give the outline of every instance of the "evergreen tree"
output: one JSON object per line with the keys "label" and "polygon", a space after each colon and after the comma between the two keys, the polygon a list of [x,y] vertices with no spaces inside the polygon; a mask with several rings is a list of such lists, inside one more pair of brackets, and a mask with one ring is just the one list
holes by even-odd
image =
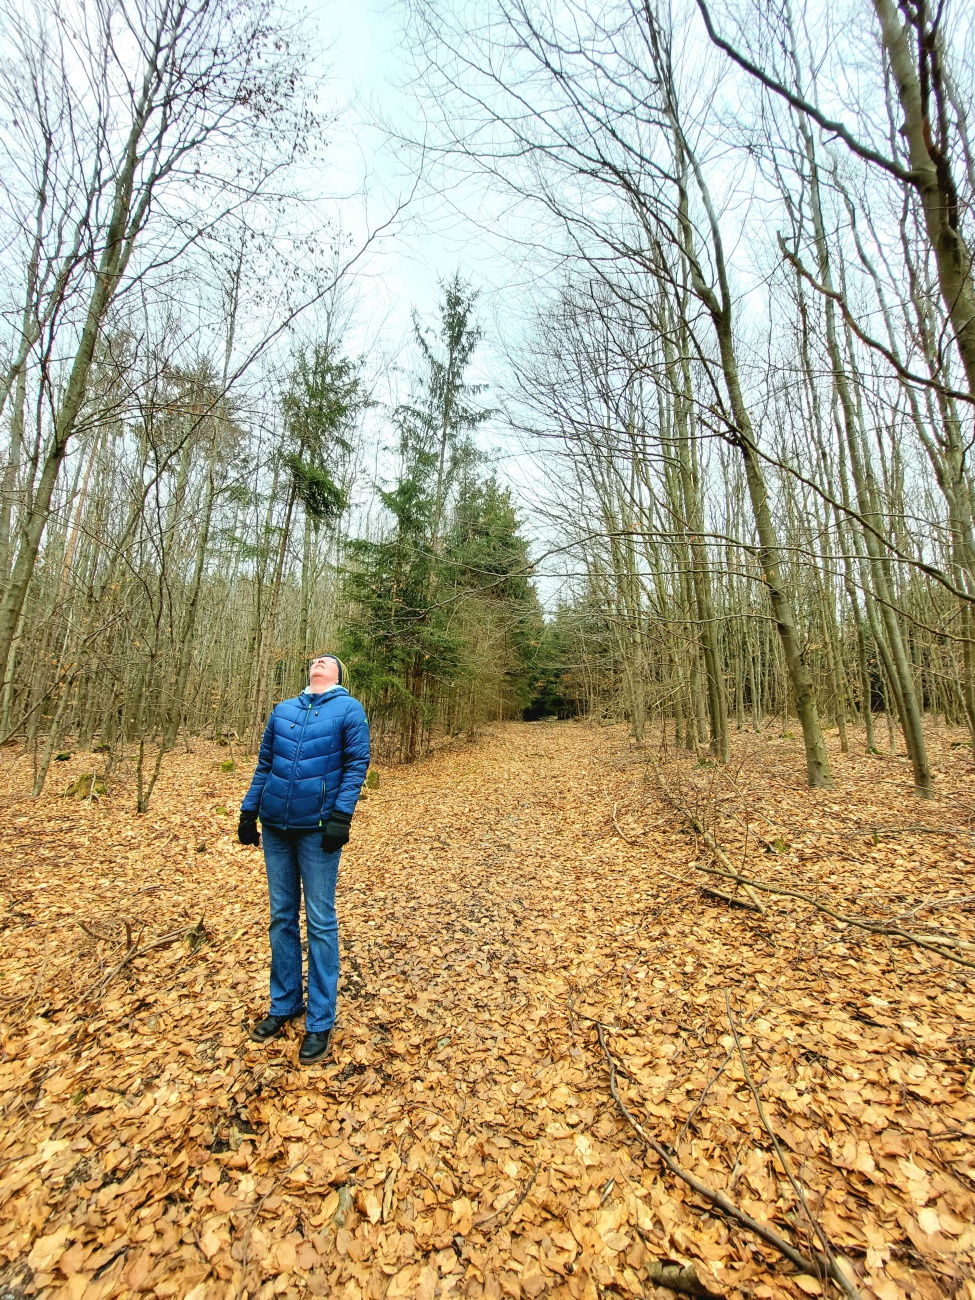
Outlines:
{"label": "evergreen tree", "polygon": [[483,719],[489,709],[496,716],[509,716],[523,710],[531,694],[532,665],[538,650],[543,624],[541,609],[530,576],[527,541],[519,534],[520,523],[508,490],[499,485],[494,475],[481,479],[476,462],[462,478],[445,550],[445,580],[451,583],[464,609],[466,674],[470,698],[465,710],[469,726]]}
{"label": "evergreen tree", "polygon": [[476,402],[485,385],[470,383],[467,372],[482,336],[473,315],[478,294],[463,283],[458,273],[444,285],[437,330],[431,332],[414,313],[414,340],[418,349],[420,365],[414,397],[396,411],[404,458],[410,467],[423,475],[430,504],[429,546],[435,556],[440,552],[446,514],[455,482],[472,455],[470,437],[493,413]]}
{"label": "evergreen tree", "polygon": [[349,543],[350,567],[345,591],[354,609],[343,630],[341,653],[356,681],[358,695],[365,700],[379,732],[394,731],[401,757],[409,762],[421,752],[424,736],[432,719],[430,707],[437,686],[452,681],[459,668],[459,640],[448,631],[443,612],[431,607],[431,591],[435,590],[435,568],[428,543],[431,514],[429,497],[424,494],[422,482],[414,475],[401,478],[394,488],[379,494],[393,521],[388,535],[377,542],[359,539]]}
{"label": "evergreen tree", "polygon": [[529,699],[523,714],[526,720],[535,721],[547,717],[570,718],[586,711],[586,684],[581,674],[587,648],[583,625],[591,620],[580,620],[580,613],[575,607],[560,605],[554,617],[546,620],[538,638],[534,655],[529,666]]}
{"label": "evergreen tree", "polygon": [[350,542],[346,593],[352,612],[343,631],[342,649],[379,733],[391,733],[399,756],[410,762],[426,748],[435,721],[452,730],[522,706],[528,690],[525,663],[530,655],[531,627],[541,624],[538,605],[527,576],[527,551],[509,495],[492,479],[481,481],[480,460],[470,436],[491,414],[477,402],[484,388],[467,377],[480,334],[472,313],[477,296],[456,275],[444,288],[437,329],[430,331],[416,318],[413,332],[420,363],[411,400],[396,411],[401,465],[396,483],[379,494],[389,517],[389,527],[380,539]]}
{"label": "evergreen tree", "polygon": [[[344,356],[335,342],[325,340],[298,354],[281,399],[283,435],[278,464],[287,486],[268,611],[255,610],[255,641],[259,640],[261,623],[273,630],[277,617],[288,548],[294,530],[296,509],[302,513],[300,608],[296,641],[284,648],[279,671],[289,666],[294,682],[302,680],[307,657],[313,652],[311,615],[313,595],[319,573],[320,542],[323,530],[334,529],[347,506],[347,479],[356,423],[369,402],[359,363]],[[259,700],[265,696],[274,645],[263,659],[263,673],[259,683]]]}
{"label": "evergreen tree", "polygon": [[358,364],[339,354],[330,344],[316,344],[309,350],[299,354],[281,400],[285,434],[281,457],[289,473],[292,493],[316,527],[333,522],[346,506],[346,497],[341,485],[343,467],[353,449],[350,434],[355,421],[367,402]]}

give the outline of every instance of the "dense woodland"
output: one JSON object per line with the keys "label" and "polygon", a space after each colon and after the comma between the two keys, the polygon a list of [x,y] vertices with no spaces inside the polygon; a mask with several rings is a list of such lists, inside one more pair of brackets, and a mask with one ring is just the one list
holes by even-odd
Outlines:
{"label": "dense woodland", "polygon": [[[3,17],[3,458],[0,491],[0,737],[29,747],[38,794],[59,751],[94,748],[106,768],[133,763],[144,811],[167,752],[196,733],[252,748],[273,700],[300,688],[309,655],[337,649],[370,713],[383,758],[414,760],[442,736],[473,734],[489,719],[557,714],[626,719],[637,744],[655,727],[668,743],[724,761],[733,727],[801,732],[811,785],[831,784],[823,728],[836,727],[843,747],[908,751],[918,795],[933,789],[922,719],[975,727],[975,501],[970,453],[975,412],[975,278],[972,267],[971,19],[963,7],[867,0],[827,14],[778,5],[507,4],[490,24],[421,0],[403,12],[430,131],[416,157],[420,181],[434,190],[455,175],[529,217],[508,235],[544,271],[511,332],[486,351],[480,289],[462,270],[441,285],[439,311],[415,322],[395,399],[378,360],[355,349],[358,248],[331,228],[298,238],[282,214],[299,210],[308,168],[326,166],[329,114],[319,112],[300,36],[267,4],[105,3],[76,14],[5,6]],[[535,474],[529,486],[508,482],[483,449],[487,425],[528,447]]]}

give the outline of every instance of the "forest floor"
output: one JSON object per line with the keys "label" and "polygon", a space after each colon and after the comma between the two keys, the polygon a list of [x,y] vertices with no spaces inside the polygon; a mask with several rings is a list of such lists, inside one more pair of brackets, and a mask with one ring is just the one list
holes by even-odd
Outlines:
{"label": "forest floor", "polygon": [[93,759],[84,753],[54,766],[43,798],[29,799],[30,760],[7,749],[0,757],[0,804],[5,898],[0,1086],[0,1296],[241,1298],[248,1296],[601,1298],[652,1294],[660,1260],[695,1265],[700,1283],[726,1298],[836,1294],[695,1194],[642,1142],[611,1096],[607,1051],[618,1064],[618,1099],[682,1167],[808,1254],[817,1244],[794,1187],[865,1297],[975,1296],[975,970],[901,939],[841,924],[802,900],[763,893],[764,915],[702,892],[701,885],[729,886],[691,867],[716,861],[661,791],[656,770],[750,877],[814,895],[840,913],[975,940],[974,768],[962,736],[931,729],[938,797],[916,802],[905,760],[834,753],[835,791],[804,789],[800,745],[774,727],[736,738],[729,768],[629,745],[623,729],[543,722],[500,726],[477,743],[447,747],[413,768],[386,771],[359,810],[339,877],[344,976],[331,1063],[298,1068],[299,1023],[266,1048],[249,1042],[246,1027],[266,1010],[266,899],[260,855],[235,844],[236,811],[250,770],[221,771],[228,752],[201,742],[169,758],[149,814],[138,817],[124,771],[97,802],[63,797]]}

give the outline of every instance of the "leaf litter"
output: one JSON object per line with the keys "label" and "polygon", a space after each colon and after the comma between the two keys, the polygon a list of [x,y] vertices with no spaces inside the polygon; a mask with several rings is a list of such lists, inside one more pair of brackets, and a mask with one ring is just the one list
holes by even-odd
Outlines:
{"label": "leaf litter", "polygon": [[[935,800],[913,801],[903,761],[834,753],[835,791],[805,790],[798,743],[769,735],[738,736],[729,768],[629,747],[622,729],[539,723],[502,725],[475,745],[447,747],[417,766],[386,771],[361,806],[339,878],[343,974],[332,1062],[298,1068],[299,1022],[268,1047],[250,1043],[246,1028],[267,1009],[266,893],[259,854],[235,844],[235,814],[248,774],[223,771],[216,747],[171,756],[150,813],[138,819],[119,781],[97,799],[29,798],[29,759],[6,755],[0,797],[5,814],[0,1294],[82,1297],[241,1297],[644,1296],[662,1279],[732,1298],[838,1294],[834,1284],[797,1268],[674,1176],[626,1119],[610,1092],[609,1052],[620,1102],[672,1161],[810,1258],[826,1244],[864,1296],[975,1296],[975,973],[926,948],[844,925],[804,903],[764,893],[762,915],[702,891],[709,847],[661,794],[655,770],[744,876],[814,895],[840,912],[971,943],[975,937],[971,762],[950,732],[930,737],[941,775]],[[66,786],[84,775],[82,755],[63,768]]]}

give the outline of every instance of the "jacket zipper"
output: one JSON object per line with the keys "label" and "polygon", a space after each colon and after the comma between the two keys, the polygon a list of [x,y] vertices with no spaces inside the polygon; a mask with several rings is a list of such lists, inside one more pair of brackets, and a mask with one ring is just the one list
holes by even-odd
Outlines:
{"label": "jacket zipper", "polygon": [[303,735],[308,716],[313,706],[309,703],[308,708],[303,712],[301,731],[291,772],[286,803],[285,825],[284,829],[288,829],[288,819],[290,811],[291,799],[296,773],[297,766],[300,756],[301,746],[303,742]]}

